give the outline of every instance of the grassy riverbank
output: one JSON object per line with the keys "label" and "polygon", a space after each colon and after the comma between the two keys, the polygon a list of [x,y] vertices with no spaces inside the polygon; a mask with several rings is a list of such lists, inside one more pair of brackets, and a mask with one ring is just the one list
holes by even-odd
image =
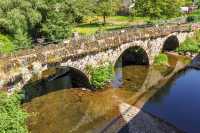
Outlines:
{"label": "grassy riverbank", "polygon": [[22,108],[21,105],[21,98],[19,94],[14,94],[10,96],[9,96],[5,93],[4,92],[0,92],[0,132],[3,133],[28,133],[28,129],[26,125],[26,122],[28,115]]}

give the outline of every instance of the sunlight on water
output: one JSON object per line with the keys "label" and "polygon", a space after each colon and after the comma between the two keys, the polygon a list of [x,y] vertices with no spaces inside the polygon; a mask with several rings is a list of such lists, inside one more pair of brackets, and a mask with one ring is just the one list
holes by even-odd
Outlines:
{"label": "sunlight on water", "polygon": [[[29,100],[23,104],[24,108],[29,112],[33,114],[29,117],[28,125],[31,133],[52,133],[50,132],[58,133],[75,132],[79,133],[84,131],[85,132],[99,132],[106,128],[111,122],[112,124],[114,119],[122,113],[127,107],[122,104],[120,103],[126,103],[126,105],[136,105],[139,107],[143,105],[147,100],[157,92],[159,88],[151,90],[151,87],[159,83],[161,79],[166,78],[167,81],[172,75],[176,65],[179,61],[176,59],[170,67],[163,66],[163,67],[132,66],[127,66],[123,68],[116,68],[115,78],[110,86],[109,85],[101,91],[97,91],[95,92],[87,90],[75,89],[59,89],[65,87],[71,85],[65,82],[70,80],[68,75],[62,77],[55,81],[50,81],[41,83],[37,82],[38,83],[33,86],[41,89],[35,89],[34,91],[29,88],[27,94],[31,94]],[[39,93],[35,90],[39,90],[43,93]],[[120,124],[116,127],[116,128],[120,128]],[[112,131],[117,131],[114,127]],[[52,91],[48,91],[49,87]],[[61,86],[60,87],[56,89],[57,86]]]}

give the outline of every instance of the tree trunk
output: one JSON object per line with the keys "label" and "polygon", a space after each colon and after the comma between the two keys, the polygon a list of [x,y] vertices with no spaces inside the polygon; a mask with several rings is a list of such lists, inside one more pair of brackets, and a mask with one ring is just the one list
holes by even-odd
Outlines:
{"label": "tree trunk", "polygon": [[106,17],[107,16],[103,15],[103,25],[107,24],[106,23]]}

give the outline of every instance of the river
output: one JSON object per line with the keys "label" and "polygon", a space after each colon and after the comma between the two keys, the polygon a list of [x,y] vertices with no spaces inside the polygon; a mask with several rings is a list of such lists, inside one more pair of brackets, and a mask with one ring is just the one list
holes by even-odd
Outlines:
{"label": "river", "polygon": [[94,132],[119,132],[128,131],[129,126],[128,125],[129,122],[121,118],[123,115],[123,110],[122,105],[134,107],[145,112],[154,117],[162,120],[180,131],[185,131],[189,133],[200,133],[200,117],[197,116],[200,111],[200,104],[197,103],[200,101],[200,78],[198,78],[200,71],[192,69],[187,69],[178,73],[174,77],[174,74],[184,67],[189,61],[187,58],[180,56],[169,55],[169,66],[144,66],[136,65],[115,68],[115,77],[113,81],[102,90],[93,91],[77,88],[71,88],[70,77],[67,75],[54,80],[38,81],[30,85],[29,89],[25,89],[26,99],[23,106],[30,114],[28,125],[30,132],[35,133],[66,133],[71,132],[75,133]]}

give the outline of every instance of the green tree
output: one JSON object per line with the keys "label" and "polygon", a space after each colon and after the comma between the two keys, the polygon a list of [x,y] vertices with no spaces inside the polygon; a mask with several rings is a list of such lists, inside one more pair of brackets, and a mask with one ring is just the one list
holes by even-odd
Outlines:
{"label": "green tree", "polygon": [[42,30],[41,28],[42,35],[44,35],[48,40],[52,41],[57,40],[61,40],[71,35],[72,28],[75,23],[80,23],[84,17],[94,12],[94,6],[91,6],[94,4],[93,0],[45,0],[47,4],[47,12],[44,17],[46,17],[46,19],[42,25]]}
{"label": "green tree", "polygon": [[42,18],[41,14],[39,10],[41,6],[41,4],[35,0],[2,0],[4,1],[0,1],[0,33],[12,37],[14,41],[14,45],[22,47],[21,44],[22,44],[20,40],[18,37],[21,38],[25,38],[22,40],[26,40],[27,41],[23,43],[26,47],[31,45],[31,40],[28,38],[30,37],[29,35],[37,24],[41,22]]}
{"label": "green tree", "polygon": [[95,2],[92,0],[4,0],[0,2],[0,33],[11,37],[14,43],[18,49],[30,47],[31,42],[39,37],[43,37],[50,41],[60,40],[65,38],[70,35],[73,24],[78,23],[87,15],[94,12],[94,6],[92,6]]}
{"label": "green tree", "polygon": [[[49,41],[55,41],[64,39],[70,36],[72,29],[73,25],[77,23],[81,23],[85,16],[92,16],[96,12],[95,7],[98,1],[94,0],[0,0],[0,33],[4,35],[10,37],[8,38],[14,42],[12,43],[16,46],[15,49],[28,48],[32,46],[32,42],[36,40],[37,38],[42,37],[46,38]],[[112,5],[115,2],[111,2],[113,11],[115,10],[115,6]],[[112,11],[108,11],[109,13],[105,15],[109,15]],[[117,0],[112,0],[115,1]]]}
{"label": "green tree", "polygon": [[135,8],[134,9],[136,13],[136,15],[141,16],[147,16],[154,19],[157,18],[167,17],[168,18],[178,16],[180,13],[180,7],[184,4],[185,0],[137,0],[135,4]]}
{"label": "green tree", "polygon": [[113,15],[119,10],[120,4],[121,3],[120,0],[99,0],[98,2],[97,0],[96,7],[97,7],[96,11],[97,15],[103,16],[103,21],[105,25],[106,23],[106,17],[109,16]]}

